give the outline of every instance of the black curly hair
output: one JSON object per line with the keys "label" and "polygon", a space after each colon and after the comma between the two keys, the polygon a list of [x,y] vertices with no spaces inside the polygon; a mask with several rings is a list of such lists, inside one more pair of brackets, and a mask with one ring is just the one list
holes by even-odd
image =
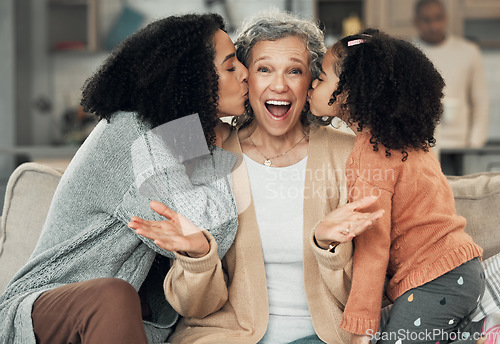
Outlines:
{"label": "black curly hair", "polygon": [[329,105],[333,104],[337,99],[342,102],[340,106],[341,115],[351,124],[356,122],[358,131],[369,128],[371,135],[370,141],[376,151],[381,143],[385,148],[386,156],[391,156],[390,150],[400,150],[403,155],[403,161],[407,160],[408,150],[427,150],[435,145],[434,131],[442,113],[442,103],[444,81],[430,60],[417,48],[410,43],[390,36],[375,29],[368,29],[358,34],[345,37],[332,46],[327,53],[331,53],[335,58],[333,69],[339,78],[338,87],[333,93]]}
{"label": "black curly hair", "polygon": [[102,119],[110,120],[117,111],[125,111],[136,112],[139,119],[154,127],[190,114],[198,113],[209,147],[213,147],[215,140],[215,126],[218,120],[217,114],[218,96],[218,75],[214,64],[215,48],[212,39],[217,30],[225,30],[223,19],[219,14],[189,14],[181,16],[172,16],[154,22],[141,29],[129,37],[112,51],[110,55],[93,76],[88,79],[83,86],[81,104],[86,112],[93,113]]}

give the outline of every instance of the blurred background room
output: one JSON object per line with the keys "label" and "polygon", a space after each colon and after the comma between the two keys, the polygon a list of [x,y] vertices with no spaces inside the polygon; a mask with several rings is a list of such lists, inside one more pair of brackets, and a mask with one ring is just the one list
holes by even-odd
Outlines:
{"label": "blurred background room", "polygon": [[[126,36],[155,19],[175,14],[195,12],[219,12],[226,20],[230,36],[234,38],[240,25],[245,18],[271,7],[289,11],[308,18],[318,18],[325,31],[325,42],[330,45],[343,36],[367,27],[376,27],[392,35],[411,40],[419,35],[414,21],[416,0],[0,0],[0,208],[9,174],[22,162],[33,161],[64,169],[80,145],[96,124],[96,118],[83,112],[79,104],[82,85],[118,43]],[[500,0],[443,0],[446,17],[446,34],[465,38],[479,47],[487,86],[489,123],[484,146],[439,147],[445,173],[460,175],[484,171],[500,171]],[[462,59],[461,53],[449,59]]]}

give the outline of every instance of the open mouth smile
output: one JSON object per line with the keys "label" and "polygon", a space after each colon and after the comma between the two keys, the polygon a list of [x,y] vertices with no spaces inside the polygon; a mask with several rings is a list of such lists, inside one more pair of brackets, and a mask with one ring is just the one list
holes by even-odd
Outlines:
{"label": "open mouth smile", "polygon": [[291,102],[287,101],[277,100],[269,100],[265,102],[265,106],[267,110],[273,119],[278,120],[283,120],[289,115],[291,107]]}

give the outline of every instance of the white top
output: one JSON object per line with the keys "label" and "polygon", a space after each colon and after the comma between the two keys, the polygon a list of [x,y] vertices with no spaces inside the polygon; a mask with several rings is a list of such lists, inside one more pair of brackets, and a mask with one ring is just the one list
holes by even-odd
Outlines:
{"label": "white top", "polygon": [[267,331],[260,343],[288,343],[294,340],[315,334],[308,306],[304,287],[303,262],[303,198],[307,158],[291,166],[277,168],[264,166],[244,155],[261,238],[267,283],[270,317]]}
{"label": "white top", "polygon": [[421,49],[433,63],[445,81],[443,104],[444,110],[440,126],[438,127],[437,144],[439,148],[483,147],[488,137],[489,108],[488,89],[481,53],[477,46],[459,37],[449,36],[445,41],[437,45],[430,45],[418,39],[414,40],[415,45]]}

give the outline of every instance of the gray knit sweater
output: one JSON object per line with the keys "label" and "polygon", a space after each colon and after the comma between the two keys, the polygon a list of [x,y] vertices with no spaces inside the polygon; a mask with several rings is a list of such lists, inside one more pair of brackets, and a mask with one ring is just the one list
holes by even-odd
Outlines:
{"label": "gray knit sweater", "polygon": [[[189,160],[191,173],[187,174],[185,164],[180,164],[178,153],[172,153],[158,137],[132,113],[119,113],[109,122],[101,121],[78,151],[62,177],[56,191],[39,241],[29,261],[15,276],[0,299],[0,343],[35,344],[31,315],[32,305],[42,292],[70,283],[104,277],[115,277],[128,281],[138,290],[146,279],[157,254],[173,258],[173,254],[158,247],[150,240],[136,234],[126,225],[133,215],[160,221],[160,217],[149,208],[149,201],[153,198],[164,203],[193,221],[197,225],[209,230],[218,242],[219,256],[223,256],[233,241],[237,226],[237,212],[231,190],[230,172],[236,160],[232,154],[217,148],[213,153]],[[161,343],[165,341],[177,319],[177,315],[166,301],[162,290],[163,276],[147,278],[148,300],[153,312],[153,320],[144,323],[150,343]]]}

